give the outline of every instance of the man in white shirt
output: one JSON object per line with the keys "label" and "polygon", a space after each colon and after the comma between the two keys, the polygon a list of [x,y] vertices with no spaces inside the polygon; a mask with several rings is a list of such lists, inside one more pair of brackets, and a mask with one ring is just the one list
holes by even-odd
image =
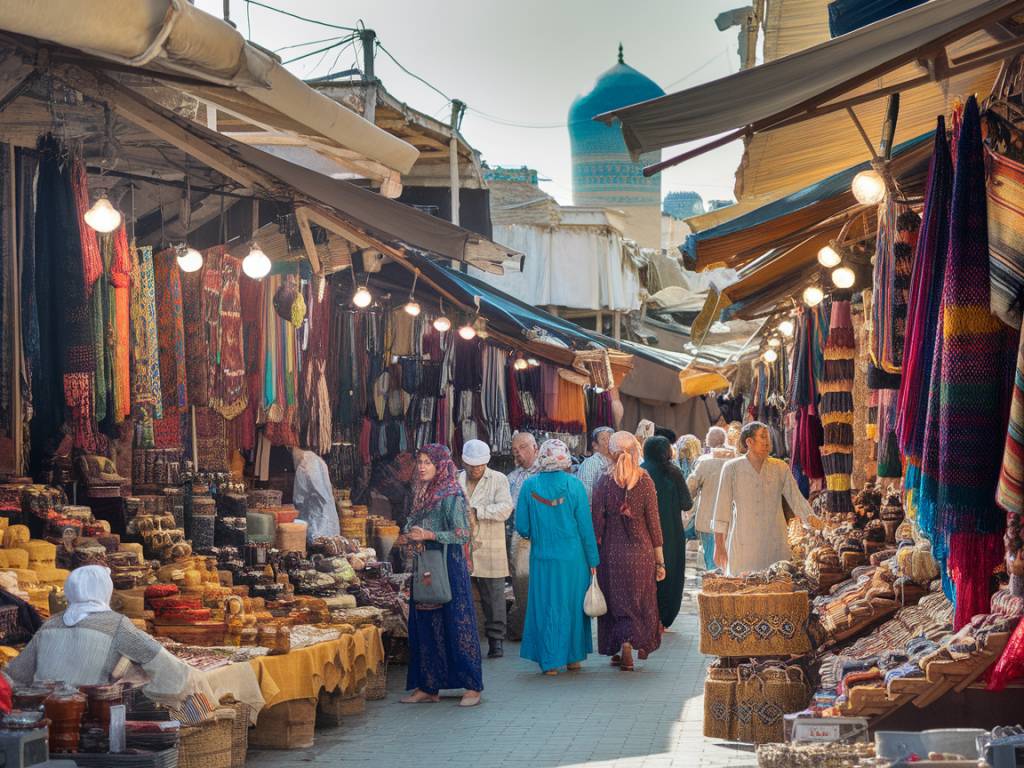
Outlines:
{"label": "man in white shirt", "polygon": [[688,487],[693,498],[696,512],[695,526],[703,552],[706,571],[715,570],[715,539],[713,518],[722,469],[728,460],[735,458],[735,452],[726,445],[726,431],[720,427],[714,426],[708,430],[705,441],[709,452],[702,455],[696,460],[694,467],[687,480]]}
{"label": "man in white shirt", "polygon": [[782,460],[770,457],[771,441],[767,426],[759,422],[750,422],[741,429],[739,444],[746,447],[745,456],[727,461],[723,467],[714,513],[715,547],[714,562],[731,577],[765,569],[776,562],[791,559],[786,518],[782,503],[784,497],[791,510],[806,524],[820,526],[820,521],[812,513],[810,505],[800,491],[788,465]]}
{"label": "man in white shirt", "polygon": [[471,530],[472,576],[479,593],[485,621],[485,630],[489,643],[488,659],[503,657],[502,645],[506,630],[505,581],[509,574],[505,528],[505,522],[514,511],[508,480],[504,475],[489,468],[490,448],[484,441],[473,439],[465,443],[462,452],[463,471],[459,472],[459,481],[468,499]]}
{"label": "man in white shirt", "polygon": [[[508,622],[509,636],[512,640],[521,638],[526,612],[529,582],[529,541],[522,539],[514,529],[511,535],[511,559],[510,566],[515,602],[514,612]],[[527,479],[538,472],[539,447],[534,436],[528,432],[517,432],[512,439],[512,453],[517,466],[508,476],[513,505],[517,504],[520,490]]]}
{"label": "man in white shirt", "polygon": [[593,487],[600,476],[606,473],[611,464],[609,445],[611,436],[615,431],[609,427],[598,427],[592,431],[591,440],[592,455],[583,461],[577,471],[577,478],[583,483],[587,493],[588,501],[592,499]]}

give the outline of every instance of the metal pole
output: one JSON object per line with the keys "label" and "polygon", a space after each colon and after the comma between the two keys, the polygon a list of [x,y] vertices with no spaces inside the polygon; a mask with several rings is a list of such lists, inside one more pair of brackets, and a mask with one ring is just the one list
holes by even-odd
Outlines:
{"label": "metal pole", "polygon": [[229,24],[233,27],[237,27],[232,21],[230,17],[230,0],[223,0],[223,20]]}
{"label": "metal pole", "polygon": [[366,85],[365,90],[363,114],[364,118],[371,122],[375,122],[375,113],[377,89],[377,80],[375,74],[375,48],[376,32],[371,29],[362,29],[359,34],[361,41],[363,53],[363,78]]}
{"label": "metal pole", "polygon": [[459,193],[460,189],[459,174],[458,143],[458,131],[464,105],[460,100],[452,100],[451,120],[450,127],[451,131],[449,152],[450,156],[451,219],[452,223],[458,225],[460,221],[459,212]]}

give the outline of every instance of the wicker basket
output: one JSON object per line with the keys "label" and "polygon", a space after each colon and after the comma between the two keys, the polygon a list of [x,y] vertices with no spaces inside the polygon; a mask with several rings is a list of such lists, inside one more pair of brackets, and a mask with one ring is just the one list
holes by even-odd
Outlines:
{"label": "wicker basket", "polygon": [[180,729],[178,763],[179,768],[233,768],[232,753],[233,733],[235,725],[235,710],[228,708],[222,708],[215,711],[211,719],[193,726],[184,726]]}
{"label": "wicker basket", "polygon": [[703,735],[707,738],[714,738],[726,740],[736,740],[737,726],[735,717],[736,705],[737,670],[713,667],[709,671],[704,687],[704,704]]}
{"label": "wicker basket", "polygon": [[385,658],[376,671],[372,671],[368,674],[365,691],[365,699],[368,701],[375,701],[385,699],[387,695],[387,678],[388,662]]}
{"label": "wicker basket", "polygon": [[702,591],[697,595],[701,629],[700,653],[728,657],[749,657],[804,654],[811,649],[807,629],[810,607],[808,593],[803,591],[782,593],[709,594]]}
{"label": "wicker basket", "polygon": [[250,735],[249,743],[251,747],[269,749],[304,749],[314,746],[314,728],[316,720],[316,699],[303,699],[286,701],[264,709],[260,713],[256,727]]}
{"label": "wicker basket", "polygon": [[236,712],[232,730],[231,755],[231,768],[244,768],[248,749],[248,737],[252,707],[242,702],[235,702],[229,706]]}
{"label": "wicker basket", "polygon": [[367,699],[365,690],[360,690],[355,693],[343,693],[338,690],[333,692],[322,691],[318,700],[316,720],[318,725],[328,727],[338,727],[345,718],[364,714]]}
{"label": "wicker basket", "polygon": [[738,671],[738,682],[736,688],[736,715],[737,727],[736,738],[741,741],[757,744],[784,742],[784,715],[804,709],[811,695],[801,669],[794,666],[785,667],[777,666],[759,669],[754,665],[742,665]]}

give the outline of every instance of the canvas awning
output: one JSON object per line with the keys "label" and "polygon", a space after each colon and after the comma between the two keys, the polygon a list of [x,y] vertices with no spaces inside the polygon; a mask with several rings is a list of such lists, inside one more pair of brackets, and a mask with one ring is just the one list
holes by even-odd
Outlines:
{"label": "canvas awning", "polygon": [[[821,230],[838,230],[844,222],[843,216],[848,216],[860,209],[850,190],[850,184],[856,174],[871,167],[868,161],[844,170],[776,201],[741,215],[713,228],[689,235],[680,249],[686,259],[700,269],[719,264],[736,267],[749,263],[773,249],[795,245]],[[907,194],[919,185],[926,169],[931,147],[931,133],[926,133],[894,148],[891,170]]]}
{"label": "canvas awning", "polygon": [[[635,154],[716,136],[706,148],[741,138],[747,143],[744,160],[737,172],[736,194],[741,206],[752,196],[760,206],[869,157],[860,132],[847,111],[851,109],[876,143],[889,94],[900,92],[901,102],[895,142],[903,142],[932,128],[936,114],[947,112],[952,101],[969,93],[989,94],[1002,59],[1022,49],[1021,41],[996,23],[1024,9],[1022,0],[987,0],[970,4],[960,0],[934,0],[856,31],[716,81],[602,115],[603,120],[619,119],[628,145]],[[725,210],[718,221],[741,212]],[[689,151],[684,158],[703,151],[704,147]],[[824,17],[820,32],[827,37]]]}
{"label": "canvas awning", "polygon": [[402,173],[410,171],[418,156],[416,148],[312,89],[285,69],[276,58],[248,42],[229,24],[198,9],[186,0],[47,0],[43,2],[0,0],[0,29],[72,48],[103,60],[122,69],[169,75],[166,80],[174,87],[241,116],[258,125],[313,138],[343,148]]}

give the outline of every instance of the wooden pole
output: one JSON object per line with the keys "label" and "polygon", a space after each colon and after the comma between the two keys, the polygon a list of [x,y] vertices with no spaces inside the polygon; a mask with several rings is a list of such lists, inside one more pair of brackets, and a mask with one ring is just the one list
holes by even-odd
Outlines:
{"label": "wooden pole", "polygon": [[364,92],[363,117],[371,123],[375,123],[375,113],[377,94],[377,80],[375,76],[375,50],[376,32],[371,29],[364,29],[359,32],[363,51],[363,76],[366,86]]}
{"label": "wooden pole", "polygon": [[11,436],[13,440],[13,468],[18,475],[25,471],[22,401],[22,374],[24,365],[22,344],[20,290],[21,282],[20,247],[24,233],[18,228],[17,189],[15,147],[8,143],[9,157],[8,171],[10,180],[10,229],[12,233],[12,249],[9,273],[12,280],[4,282],[10,284],[10,290],[12,313],[12,342],[13,354],[12,379],[10,391],[12,396]]}

